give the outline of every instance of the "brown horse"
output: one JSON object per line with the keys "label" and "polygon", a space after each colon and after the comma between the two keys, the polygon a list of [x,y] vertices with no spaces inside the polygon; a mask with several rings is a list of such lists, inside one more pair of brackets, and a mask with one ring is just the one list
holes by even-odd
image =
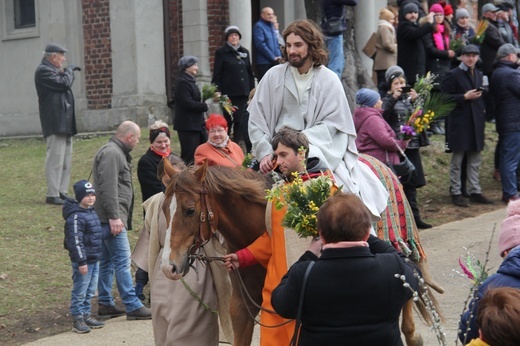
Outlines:
{"label": "brown horse", "polygon": [[[162,268],[166,276],[172,279],[180,279],[189,269],[190,255],[218,230],[228,242],[228,251],[233,252],[247,246],[265,231],[265,212],[266,208],[265,191],[268,187],[260,174],[229,167],[203,166],[199,168],[191,167],[181,171],[176,171],[167,163],[164,168],[172,179],[167,189],[163,209],[169,222],[170,244],[170,254],[163,258]],[[248,310],[255,316],[259,308],[245,302],[239,292],[239,287],[235,276],[231,274],[233,291],[230,307],[234,333],[234,345],[250,345],[254,326],[254,322]],[[259,305],[261,301],[261,292],[265,275],[265,269],[258,265],[254,267],[239,269],[247,290]],[[413,304],[411,299],[403,309],[401,328],[408,346],[422,345],[422,337],[415,332],[415,325],[413,317]],[[431,280],[425,258],[421,258],[417,263],[423,273],[426,282],[439,291],[443,290]],[[383,171],[394,180],[398,179],[388,170],[378,166],[379,172]],[[169,209],[172,198],[176,198],[177,206],[175,211]],[[423,309],[418,309],[428,322],[429,317]],[[419,244],[417,237],[415,241]]]}

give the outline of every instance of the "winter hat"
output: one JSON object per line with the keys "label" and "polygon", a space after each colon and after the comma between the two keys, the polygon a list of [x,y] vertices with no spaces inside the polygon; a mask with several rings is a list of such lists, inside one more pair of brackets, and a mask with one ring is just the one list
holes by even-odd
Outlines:
{"label": "winter hat", "polygon": [[469,54],[480,54],[479,48],[475,45],[471,44],[464,46],[461,53],[462,55]]}
{"label": "winter hat", "polygon": [[95,194],[95,190],[92,185],[91,183],[86,180],[80,180],[73,185],[76,199],[80,203],[84,197],[89,194]]}
{"label": "winter hat", "polygon": [[519,54],[520,52],[520,50],[515,47],[514,45],[508,43],[501,45],[497,52],[497,59],[500,59],[506,57],[510,54]]}
{"label": "winter hat", "polygon": [[400,66],[394,65],[387,69],[387,70],[385,73],[385,79],[389,85],[392,83],[393,79],[397,78],[398,77],[404,77],[405,79],[404,71]]}
{"label": "winter hat", "polygon": [[240,39],[242,38],[242,36],[240,32],[238,27],[236,26],[228,26],[225,30],[224,35],[225,33],[225,40],[227,41],[228,38],[231,33],[236,33],[238,34]]}
{"label": "winter hat", "polygon": [[197,59],[195,56],[184,56],[179,60],[178,65],[179,69],[182,71],[186,70],[186,69],[195,64],[196,64],[198,60]]}
{"label": "winter hat", "polygon": [[447,4],[443,6],[444,14],[447,16],[452,15],[454,12],[452,6],[449,4]]}
{"label": "winter hat", "polygon": [[470,16],[468,11],[464,8],[458,8],[456,11],[456,20],[460,20],[458,19],[465,17],[469,18]]}
{"label": "winter hat", "polygon": [[68,51],[68,50],[61,45],[60,44],[51,42],[46,45],[45,50],[46,53],[64,53]]}
{"label": "winter hat", "polygon": [[501,225],[501,229],[498,238],[498,248],[500,256],[503,256],[505,250],[509,250],[519,245],[520,245],[520,200],[516,200],[510,202],[507,207],[507,218],[503,221]]}
{"label": "winter hat", "polygon": [[493,3],[487,3],[482,6],[482,10],[481,11],[482,15],[486,13],[487,12],[491,11],[492,12],[496,12],[500,10],[500,9],[496,7]]}
{"label": "winter hat", "polygon": [[418,6],[414,3],[407,3],[403,8],[403,15],[405,15],[412,12],[419,13],[419,10]]}
{"label": "winter hat", "polygon": [[371,107],[375,105],[380,98],[380,97],[379,93],[373,90],[367,88],[363,88],[358,90],[356,94],[356,103],[361,106],[366,106]]}
{"label": "winter hat", "polygon": [[379,19],[389,21],[395,19],[395,17],[394,13],[386,8],[382,8],[379,13]]}
{"label": "winter hat", "polygon": [[437,4],[433,4],[430,8],[430,12],[439,13],[440,13],[444,14],[444,10],[442,6],[440,4],[436,3]]}

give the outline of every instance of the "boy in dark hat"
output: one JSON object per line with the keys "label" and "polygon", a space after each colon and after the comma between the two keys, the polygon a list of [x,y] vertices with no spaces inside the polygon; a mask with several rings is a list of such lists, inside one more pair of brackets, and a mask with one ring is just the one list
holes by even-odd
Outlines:
{"label": "boy in dark hat", "polygon": [[72,269],[73,287],[71,293],[71,302],[70,309],[73,320],[73,331],[77,333],[87,333],[92,329],[102,328],[105,324],[91,317],[91,299],[96,293],[98,283],[99,261],[103,236],[100,221],[93,207],[96,199],[95,191],[91,183],[83,179],[74,184],[76,201],[70,198],[65,199],[62,215],[66,221],[64,229],[65,235],[64,246],[69,252]]}

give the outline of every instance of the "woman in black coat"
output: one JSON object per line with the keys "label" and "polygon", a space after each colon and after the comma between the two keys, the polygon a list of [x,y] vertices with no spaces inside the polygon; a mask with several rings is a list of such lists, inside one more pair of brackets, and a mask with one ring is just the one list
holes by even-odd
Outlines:
{"label": "woman in black coat", "polygon": [[193,163],[195,150],[201,144],[207,142],[207,134],[204,125],[204,114],[208,109],[208,105],[203,101],[199,87],[197,86],[195,77],[198,71],[197,58],[193,56],[185,56],[180,59],[178,64],[181,71],[177,79],[174,90],[175,100],[175,107],[174,128],[178,133],[179,140],[181,148],[181,157],[187,165]]}
{"label": "woman in black coat", "polygon": [[226,43],[216,51],[214,62],[214,71],[212,80],[212,84],[217,85],[220,92],[229,97],[233,105],[237,107],[233,115],[224,112],[224,116],[228,123],[228,135],[233,128],[233,140],[237,143],[243,138],[249,152],[251,145],[248,134],[247,121],[242,122],[243,115],[246,110],[249,93],[254,88],[255,84],[249,51],[240,45],[241,34],[238,27],[234,26],[230,26],[225,29],[225,37]]}
{"label": "woman in black coat", "polygon": [[432,29],[433,16],[430,14],[422,18],[420,22],[424,21],[424,24],[418,25],[418,7],[413,3],[408,3],[403,7],[404,20],[399,22],[397,30],[397,44],[398,50],[397,63],[404,71],[409,83],[413,86],[416,80],[416,76],[423,76],[426,72],[426,55],[424,45],[422,39],[425,35],[431,33]]}
{"label": "woman in black coat", "polygon": [[298,346],[315,345],[350,345],[365,346],[380,345],[399,346],[403,345],[399,328],[399,317],[402,307],[412,296],[412,290],[403,286],[403,282],[395,278],[395,274],[401,274],[413,290],[418,290],[418,282],[411,265],[404,262],[403,257],[388,243],[369,234],[371,222],[369,212],[356,195],[340,193],[328,199],[318,212],[318,227],[323,243],[323,251],[319,257],[320,252],[319,241],[314,241],[298,262],[293,265],[272,293],[272,304],[277,313],[286,318],[296,318],[305,274],[310,261],[317,261],[309,274],[303,299],[301,318],[301,327],[298,342]]}

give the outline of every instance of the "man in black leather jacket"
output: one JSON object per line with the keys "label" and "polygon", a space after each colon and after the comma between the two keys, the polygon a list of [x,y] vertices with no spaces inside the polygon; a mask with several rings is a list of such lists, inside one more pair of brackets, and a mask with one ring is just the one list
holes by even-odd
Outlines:
{"label": "man in black leather jacket", "polygon": [[66,60],[65,55],[66,49],[61,45],[54,43],[48,43],[45,49],[44,57],[35,72],[35,83],[38,96],[40,118],[43,135],[47,143],[46,161],[45,166],[47,184],[46,203],[51,204],[63,204],[66,197],[70,179],[72,155],[72,136],[77,133],[76,126],[74,98],[71,88],[74,81],[74,71],[81,70],[76,64],[63,68],[63,64]]}

